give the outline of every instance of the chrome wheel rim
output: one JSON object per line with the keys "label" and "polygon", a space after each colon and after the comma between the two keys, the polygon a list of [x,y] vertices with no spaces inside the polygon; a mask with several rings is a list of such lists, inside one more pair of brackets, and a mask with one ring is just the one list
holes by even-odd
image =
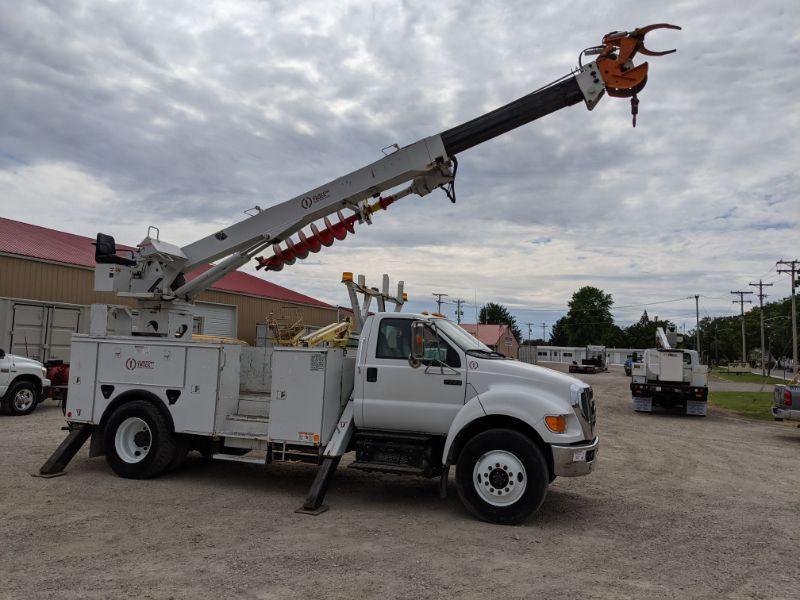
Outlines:
{"label": "chrome wheel rim", "polygon": [[522,497],[527,485],[527,475],[522,461],[512,453],[504,450],[494,450],[486,453],[476,462],[473,472],[473,484],[476,491],[482,500],[491,505],[500,507],[512,505]]}
{"label": "chrome wheel rim", "polygon": [[125,462],[131,464],[135,464],[144,460],[149,453],[152,441],[152,433],[147,423],[139,417],[129,417],[122,422],[118,427],[115,436],[115,449],[119,457]]}
{"label": "chrome wheel rim", "polygon": [[17,411],[22,412],[26,411],[31,408],[35,401],[34,393],[28,389],[22,389],[17,391],[13,400],[14,407]]}

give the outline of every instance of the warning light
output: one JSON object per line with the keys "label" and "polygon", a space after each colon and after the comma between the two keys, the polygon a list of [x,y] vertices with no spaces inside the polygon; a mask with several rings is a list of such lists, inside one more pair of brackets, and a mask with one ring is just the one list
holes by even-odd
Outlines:
{"label": "warning light", "polygon": [[343,283],[348,282],[352,282],[353,280],[353,276],[352,272],[343,272],[342,275],[342,280],[341,280]]}
{"label": "warning light", "polygon": [[404,291],[403,296],[403,301],[407,301],[408,299],[408,293],[405,293]]}

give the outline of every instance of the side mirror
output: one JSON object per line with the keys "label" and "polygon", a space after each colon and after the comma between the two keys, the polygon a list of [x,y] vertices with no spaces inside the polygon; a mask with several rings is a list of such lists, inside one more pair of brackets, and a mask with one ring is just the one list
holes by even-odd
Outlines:
{"label": "side mirror", "polygon": [[421,321],[413,321],[411,328],[411,334],[412,338],[411,349],[411,356],[410,358],[417,362],[421,361],[424,357],[424,344],[425,322]]}

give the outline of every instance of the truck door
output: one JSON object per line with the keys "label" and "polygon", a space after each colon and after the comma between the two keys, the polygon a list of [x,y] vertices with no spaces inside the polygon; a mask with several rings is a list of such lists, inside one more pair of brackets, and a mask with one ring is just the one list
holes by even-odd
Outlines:
{"label": "truck door", "polygon": [[[466,366],[464,357],[457,348],[435,333],[432,328],[426,330],[426,348],[431,348],[431,358],[416,368],[411,366],[408,359],[411,352],[411,318],[383,317],[377,326],[377,332],[370,336],[362,369],[358,376],[363,378],[361,399],[362,428],[446,434],[453,419],[464,403],[465,393]],[[443,365],[434,359],[437,353],[442,358]]]}

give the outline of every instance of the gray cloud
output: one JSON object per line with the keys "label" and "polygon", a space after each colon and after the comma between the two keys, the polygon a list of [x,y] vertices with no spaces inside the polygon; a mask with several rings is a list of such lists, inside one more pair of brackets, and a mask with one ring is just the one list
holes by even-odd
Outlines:
{"label": "gray cloud", "polygon": [[[525,307],[564,306],[575,287],[594,282],[613,294],[621,306],[703,293],[708,311],[730,313],[727,293],[765,272],[776,259],[797,252],[798,126],[798,10],[793,2],[754,2],[731,9],[728,2],[621,2],[612,8],[593,2],[543,5],[529,2],[445,3],[392,3],[266,2],[16,3],[0,0],[0,73],[0,215],[90,235],[100,228],[134,243],[153,222],[167,239],[185,244],[241,217],[245,208],[271,205],[374,160],[385,145],[410,143],[514,99],[570,70],[580,49],[598,42],[604,32],[660,21],[679,23],[685,30],[653,34],[652,48],[678,47],[678,54],[651,60],[651,78],[641,96],[639,127],[631,130],[627,102],[608,98],[593,112],[574,106],[465,153],[460,158],[457,205],[438,195],[403,200],[351,238],[304,264],[267,276],[277,282],[335,302],[346,302],[335,282],[341,269],[390,273],[405,280],[422,306],[435,286],[456,295],[508,303],[529,319]],[[687,311],[679,303],[662,305],[659,315],[683,318]],[[620,320],[636,319],[640,308],[618,310]]]}

